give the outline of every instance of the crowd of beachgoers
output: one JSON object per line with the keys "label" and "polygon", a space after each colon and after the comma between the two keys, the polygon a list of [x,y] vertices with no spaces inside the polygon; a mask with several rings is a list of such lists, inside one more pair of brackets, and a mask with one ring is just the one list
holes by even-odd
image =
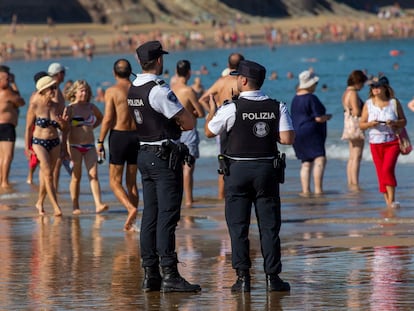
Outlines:
{"label": "crowd of beachgoers", "polygon": [[129,26],[119,27],[109,34],[105,42],[97,42],[93,33],[85,31],[56,36],[52,26],[43,34],[37,34],[20,46],[15,43],[15,39],[19,34],[19,27],[10,28],[5,35],[0,43],[0,63],[15,59],[22,59],[29,60],[59,58],[63,56],[83,57],[92,58],[95,53],[124,53],[133,52],[137,46],[148,40],[159,40],[167,50],[201,49],[213,47],[222,48],[231,48],[247,46],[255,44],[265,44],[272,48],[280,45],[289,44],[319,43],[328,42],[340,42],[352,40],[379,40],[389,38],[407,38],[414,37],[414,17],[410,18],[389,18],[385,23],[383,18],[365,20],[348,18],[332,19],[321,25],[302,22],[293,27],[286,27],[284,21],[277,20],[273,23],[252,24],[251,27],[233,22],[227,24],[219,23],[212,24],[211,27],[197,29],[197,25],[192,25],[191,29],[180,28],[175,30],[165,29],[156,25],[152,31],[132,31]]}

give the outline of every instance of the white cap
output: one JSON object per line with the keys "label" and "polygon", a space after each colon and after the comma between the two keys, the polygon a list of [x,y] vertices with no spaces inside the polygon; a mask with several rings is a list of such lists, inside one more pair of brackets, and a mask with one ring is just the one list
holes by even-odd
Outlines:
{"label": "white cap", "polygon": [[48,70],[48,74],[51,76],[53,76],[63,71],[63,72],[67,69],[64,66],[59,63],[53,63],[49,65]]}

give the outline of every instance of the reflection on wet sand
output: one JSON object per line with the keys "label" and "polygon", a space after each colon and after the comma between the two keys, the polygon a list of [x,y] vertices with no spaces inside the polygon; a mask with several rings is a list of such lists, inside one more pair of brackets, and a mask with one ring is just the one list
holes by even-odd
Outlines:
{"label": "reflection on wet sand", "polygon": [[158,310],[199,311],[282,310],[327,309],[370,310],[409,309],[414,303],[414,288],[410,285],[414,272],[412,261],[414,246],[407,234],[412,223],[357,223],[349,224],[307,222],[301,213],[294,212],[296,217],[302,221],[285,222],[282,226],[283,277],[293,285],[291,293],[267,293],[257,227],[252,223],[250,236],[252,261],[252,292],[244,294],[231,294],[230,288],[234,280],[234,272],[231,266],[231,248],[221,206],[216,207],[195,209],[184,212],[177,228],[177,247],[182,275],[202,285],[202,293],[146,293],[141,292],[142,272],[139,245],[139,232],[123,232],[118,228],[125,215],[121,213],[108,213],[103,215],[87,214],[81,217],[67,216],[63,218],[28,216],[13,217],[9,209],[7,218],[0,215],[0,258],[2,263],[0,289],[0,309],[63,310],[67,309],[134,310],[154,311]]}

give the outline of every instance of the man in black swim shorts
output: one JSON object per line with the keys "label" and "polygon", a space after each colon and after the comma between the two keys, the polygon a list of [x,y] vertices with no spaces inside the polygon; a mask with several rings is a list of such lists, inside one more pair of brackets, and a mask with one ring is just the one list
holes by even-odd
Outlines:
{"label": "man in black swim shorts", "polygon": [[17,125],[19,108],[25,104],[24,99],[20,96],[14,81],[14,76],[10,72],[9,66],[0,66],[0,188],[10,188],[9,179],[9,175],[11,163],[14,155],[14,148],[16,137],[15,129]]}
{"label": "man in black swim shorts", "polygon": [[[103,150],[103,142],[109,130],[109,173],[110,187],[119,201],[124,205],[128,212],[127,220],[124,225],[124,231],[132,230],[136,219],[138,205],[139,199],[136,181],[137,169],[137,157],[139,144],[135,124],[129,113],[127,102],[127,94],[131,84],[129,77],[131,74],[131,64],[125,59],[119,59],[114,64],[113,71],[116,83],[105,91],[105,110],[98,142],[98,151]],[[125,163],[126,165],[126,189],[123,188],[122,179]]]}

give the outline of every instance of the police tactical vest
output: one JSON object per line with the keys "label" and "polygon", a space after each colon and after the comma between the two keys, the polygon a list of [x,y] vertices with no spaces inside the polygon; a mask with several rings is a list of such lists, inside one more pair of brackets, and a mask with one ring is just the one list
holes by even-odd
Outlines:
{"label": "police tactical vest", "polygon": [[275,100],[271,99],[260,101],[255,101],[241,98],[234,101],[236,108],[236,115],[235,122],[230,132],[228,132],[228,139],[224,152],[227,156],[246,158],[270,157],[277,155],[277,143],[279,127],[279,119],[280,115],[279,108],[279,102]]}
{"label": "police tactical vest", "polygon": [[145,142],[152,142],[167,139],[178,140],[181,135],[181,129],[174,119],[169,119],[164,116],[153,109],[149,103],[148,97],[151,90],[154,86],[162,82],[151,81],[141,86],[131,86],[128,92],[128,100],[129,112],[135,121],[139,140]]}

